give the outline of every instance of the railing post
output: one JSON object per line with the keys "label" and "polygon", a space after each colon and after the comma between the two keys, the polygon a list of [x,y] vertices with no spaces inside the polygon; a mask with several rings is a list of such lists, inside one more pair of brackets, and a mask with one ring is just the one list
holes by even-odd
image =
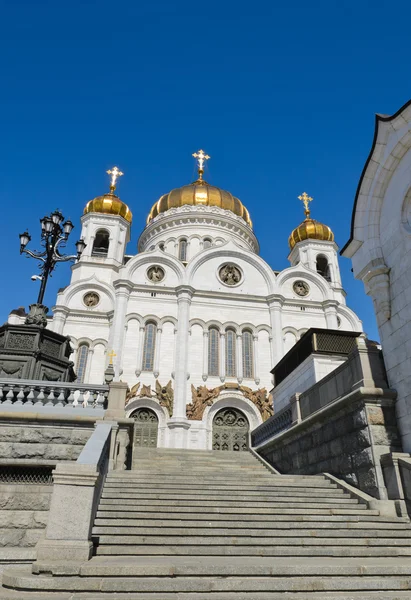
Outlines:
{"label": "railing post", "polygon": [[37,545],[37,557],[34,570],[38,572],[50,570],[48,565],[56,559],[76,563],[86,561],[91,558],[93,546],[91,539],[91,532],[107,465],[112,424],[99,422],[76,462],[71,464],[58,463],[53,475],[54,483],[48,522],[45,539],[40,540]]}
{"label": "railing post", "polygon": [[124,382],[120,381],[121,382],[113,382],[109,385],[109,389],[107,409],[105,415],[105,419],[109,420],[123,418],[125,417],[125,406],[128,384]]}
{"label": "railing post", "polygon": [[292,414],[292,421],[291,426],[298,425],[301,421],[301,412],[299,399],[301,394],[299,393],[295,393],[290,399],[289,403],[290,402]]}

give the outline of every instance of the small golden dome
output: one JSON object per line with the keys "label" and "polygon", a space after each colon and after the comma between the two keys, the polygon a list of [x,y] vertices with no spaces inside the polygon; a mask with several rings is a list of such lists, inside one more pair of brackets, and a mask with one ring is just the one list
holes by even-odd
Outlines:
{"label": "small golden dome", "polygon": [[313,219],[307,217],[298,227],[294,229],[289,238],[289,244],[291,251],[298,242],[308,239],[313,239],[327,241],[334,241],[334,235],[331,229],[327,226]]}
{"label": "small golden dome", "polygon": [[111,192],[104,195],[99,196],[88,202],[84,210],[84,214],[93,213],[99,213],[115,215],[119,215],[129,222],[132,223],[132,214],[128,206],[117,196]]}
{"label": "small golden dome", "polygon": [[172,208],[180,207],[184,205],[203,206],[214,206],[230,211],[239,216],[252,228],[252,222],[248,211],[239,199],[235,197],[229,192],[210,185],[200,178],[200,179],[192,183],[173,190],[162,196],[153,206],[147,218],[147,224],[159,214],[163,213]]}

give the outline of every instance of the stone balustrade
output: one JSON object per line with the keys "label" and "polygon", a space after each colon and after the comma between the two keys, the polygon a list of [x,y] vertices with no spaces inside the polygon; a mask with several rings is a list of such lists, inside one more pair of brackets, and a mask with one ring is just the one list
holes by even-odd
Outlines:
{"label": "stone balustrade", "polygon": [[37,407],[86,408],[98,408],[103,409],[106,407],[109,390],[109,385],[81,384],[74,382],[58,382],[5,378],[0,380],[0,406],[4,411],[8,406]]}
{"label": "stone balustrade", "polygon": [[254,447],[258,446],[271,438],[277,434],[290,428],[293,423],[292,412],[291,406],[287,406],[275,414],[253,431],[251,435],[252,446]]}

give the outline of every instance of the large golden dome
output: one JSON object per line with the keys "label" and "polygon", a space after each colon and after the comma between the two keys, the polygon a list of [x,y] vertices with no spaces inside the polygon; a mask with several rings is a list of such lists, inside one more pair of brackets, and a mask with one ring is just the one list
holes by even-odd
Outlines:
{"label": "large golden dome", "polygon": [[123,175],[123,174],[116,166],[105,172],[111,176],[110,192],[106,194],[99,196],[88,202],[84,210],[84,214],[93,213],[98,213],[116,215],[123,217],[126,220],[131,223],[132,221],[132,214],[128,206],[124,203],[121,200],[114,192],[116,189],[116,185],[117,179]]}
{"label": "large golden dome", "polygon": [[310,218],[310,213],[309,204],[313,199],[305,192],[297,198],[302,201],[304,205],[306,218],[298,227],[293,230],[289,238],[289,244],[291,251],[297,243],[307,239],[313,239],[325,241],[334,241],[334,235],[332,231],[328,226]]}
{"label": "large golden dome", "polygon": [[147,224],[155,217],[159,214],[163,213],[172,208],[180,207],[184,205],[203,206],[215,206],[232,212],[243,219],[252,228],[252,222],[248,211],[239,199],[235,197],[229,192],[208,184],[204,180],[200,179],[193,183],[177,188],[162,196],[153,206],[147,218]]}

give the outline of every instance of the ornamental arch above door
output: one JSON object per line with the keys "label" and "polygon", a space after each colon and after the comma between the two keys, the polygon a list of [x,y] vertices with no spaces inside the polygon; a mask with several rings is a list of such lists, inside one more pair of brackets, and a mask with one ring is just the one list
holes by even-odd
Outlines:
{"label": "ornamental arch above door", "polygon": [[236,408],[231,407],[227,407],[218,411],[214,416],[212,428],[212,449],[224,451],[247,451],[249,448],[249,432],[250,428],[248,419],[243,412]]}

